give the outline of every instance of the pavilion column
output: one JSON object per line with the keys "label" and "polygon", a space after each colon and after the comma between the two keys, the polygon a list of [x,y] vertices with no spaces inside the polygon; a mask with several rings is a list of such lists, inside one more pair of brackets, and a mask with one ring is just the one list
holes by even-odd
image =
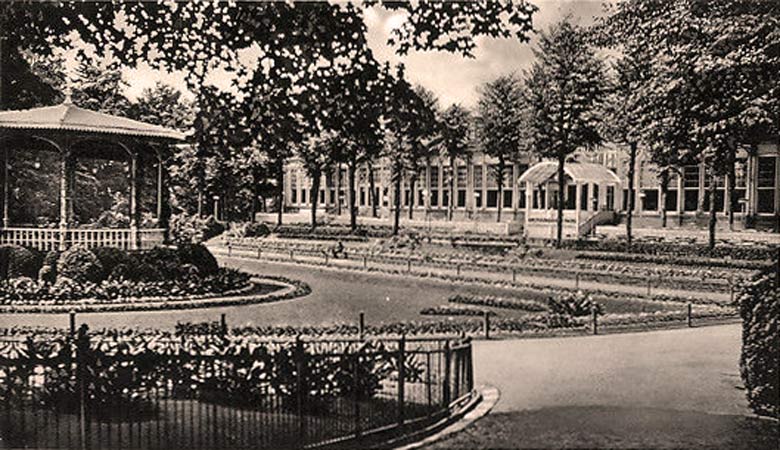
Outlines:
{"label": "pavilion column", "polygon": [[5,228],[10,225],[9,214],[9,205],[10,199],[9,184],[9,156],[7,146],[3,145],[3,170],[2,174],[3,178],[3,196],[2,200],[3,204],[2,217],[2,227]]}
{"label": "pavilion column", "polygon": [[576,183],[575,206],[575,224],[577,237],[578,239],[579,228],[580,222],[581,206],[582,188],[582,184],[579,182]]}
{"label": "pavilion column", "polygon": [[59,238],[60,250],[64,250],[69,246],[68,231],[73,215],[73,195],[72,191],[74,187],[75,173],[75,161],[70,149],[66,148],[61,151],[60,168],[60,221],[59,225],[60,229],[60,234]]}
{"label": "pavilion column", "polygon": [[524,234],[527,238],[528,234],[528,228],[530,220],[531,211],[533,204],[533,199],[535,186],[529,181],[525,181],[525,191],[526,201],[525,206],[524,229]]}
{"label": "pavilion column", "polygon": [[130,197],[129,201],[130,215],[130,250],[137,250],[139,247],[139,243],[138,239],[139,235],[138,231],[139,219],[139,195],[138,178],[139,166],[138,156],[136,153],[132,153],[130,159]]}

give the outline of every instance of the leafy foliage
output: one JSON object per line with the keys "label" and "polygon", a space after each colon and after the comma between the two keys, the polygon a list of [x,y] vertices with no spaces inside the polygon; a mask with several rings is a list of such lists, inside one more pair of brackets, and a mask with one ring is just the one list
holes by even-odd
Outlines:
{"label": "leafy foliage", "polygon": [[780,330],[778,326],[780,315],[780,291],[776,288],[773,270],[766,270],[739,287],[737,301],[743,322],[742,343],[742,351],[740,359],[740,372],[746,388],[746,394],[751,408],[758,414],[780,418],[780,357],[777,350],[780,345]]}
{"label": "leafy foliage", "polygon": [[78,282],[99,282],[104,275],[104,269],[100,261],[94,253],[87,249],[80,247],[72,247],[61,254],[57,263],[57,270],[58,278],[66,278]]}

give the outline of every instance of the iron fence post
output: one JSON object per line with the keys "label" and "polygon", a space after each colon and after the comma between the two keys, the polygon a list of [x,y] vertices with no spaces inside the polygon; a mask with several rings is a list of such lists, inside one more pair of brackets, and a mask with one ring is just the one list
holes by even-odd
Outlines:
{"label": "iron fence post", "polygon": [[258,247],[257,250],[257,259],[261,259],[262,255],[262,249]]}
{"label": "iron fence post", "polygon": [[598,314],[596,306],[591,308],[592,324],[592,332],[593,336],[598,334]]}
{"label": "iron fence post", "polygon": [[75,310],[70,310],[69,313],[69,323],[70,337],[74,339],[76,332],[76,314]]}
{"label": "iron fence post", "polygon": [[300,335],[297,335],[295,342],[295,356],[294,356],[296,367],[296,397],[297,402],[296,407],[298,419],[299,430],[297,438],[299,442],[298,448],[302,448],[305,444],[305,435],[306,431],[303,408],[304,402],[304,377],[303,373],[305,365],[305,354],[302,340]]}
{"label": "iron fence post", "polygon": [[468,391],[470,392],[474,389],[473,368],[473,347],[471,338],[467,336],[466,342],[468,346],[467,377],[467,383]]}
{"label": "iron fence post", "polygon": [[450,400],[450,369],[451,355],[450,344],[449,340],[445,341],[444,356],[445,361],[444,364],[444,373],[442,390],[444,406],[449,408]]}
{"label": "iron fence post", "polygon": [[405,335],[402,334],[398,344],[398,426],[403,428],[405,410],[404,412],[405,392],[405,356],[406,358],[405,349]]}
{"label": "iron fence post", "polygon": [[483,310],[483,322],[484,338],[487,340],[491,339],[490,338],[490,318],[489,311],[485,310],[484,312]]}
{"label": "iron fence post", "polygon": [[686,319],[687,325],[688,327],[692,327],[692,302],[688,302],[687,305],[687,310]]}
{"label": "iron fence post", "polygon": [[359,339],[362,340],[364,339],[365,327],[365,316],[364,312],[361,311],[359,314],[358,335]]}
{"label": "iron fence post", "polygon": [[78,335],[76,339],[76,373],[79,392],[79,432],[81,444],[81,449],[85,450],[89,448],[89,432],[87,420],[88,409],[86,402],[86,379],[87,375],[86,364],[86,359],[89,348],[88,326],[84,324],[78,329]]}
{"label": "iron fence post", "polygon": [[354,360],[353,386],[354,406],[354,417],[355,435],[356,439],[360,437],[361,433],[360,414],[360,369],[359,354],[356,354]]}
{"label": "iron fence post", "polygon": [[578,289],[580,288],[580,273],[578,272],[576,273],[575,284],[575,288]]}
{"label": "iron fence post", "polygon": [[226,314],[222,313],[220,317],[220,330],[221,336],[224,340],[226,338],[228,333],[228,329],[226,319]]}

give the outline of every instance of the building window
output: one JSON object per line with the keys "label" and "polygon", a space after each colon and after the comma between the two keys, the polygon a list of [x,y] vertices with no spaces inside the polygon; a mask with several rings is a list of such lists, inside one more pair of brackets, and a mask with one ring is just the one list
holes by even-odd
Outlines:
{"label": "building window", "polygon": [[307,191],[306,189],[302,189],[301,192],[301,204],[306,204],[307,202]]}
{"label": "building window", "polygon": [[776,163],[777,157],[758,157],[757,192],[757,213],[773,213],[775,208],[775,201]]}
{"label": "building window", "polygon": [[684,204],[684,211],[695,211],[698,209],[699,193],[699,174],[700,170],[698,165],[684,166],[683,169]]}
{"label": "building window", "polygon": [[518,201],[518,209],[525,209],[526,207],[526,194],[525,190],[521,190],[517,192],[519,196]]}
{"label": "building window", "polygon": [[297,204],[297,189],[292,189],[291,192],[291,200],[290,198],[291,204]]}
{"label": "building window", "polygon": [[659,202],[658,193],[657,189],[647,189],[643,191],[644,196],[642,204],[642,211],[658,211]]}
{"label": "building window", "polygon": [[319,202],[321,203],[325,203],[325,190],[320,190],[319,193]]}
{"label": "building window", "polygon": [[336,198],[336,193],[335,189],[332,189],[328,192],[330,192],[330,196],[332,204],[333,203],[337,203],[338,200]]}
{"label": "building window", "polygon": [[[576,185],[567,185],[566,197],[565,200],[564,209],[574,210],[576,207]],[[555,203],[554,208],[557,208],[557,203]],[[557,194],[555,198],[557,199]]]}
{"label": "building window", "polygon": [[[588,209],[589,191],[589,186],[584,184],[581,186],[580,209],[584,211]],[[575,196],[576,194],[576,189],[575,191]]]}
{"label": "building window", "polygon": [[467,183],[468,169],[466,166],[461,166],[457,167],[457,187],[459,188],[463,188],[465,189],[467,187]]}
{"label": "building window", "polygon": [[365,188],[361,187],[360,190],[360,206],[365,206],[366,204],[366,192]]}
{"label": "building window", "polygon": [[464,189],[459,189],[457,192],[457,207],[462,208],[466,207],[466,192],[468,192]]}
{"label": "building window", "polygon": [[511,208],[512,206],[512,196],[513,192],[510,190],[506,190],[508,191],[503,191],[503,207],[506,208]]}
{"label": "building window", "polygon": [[388,192],[389,192],[388,188],[384,188],[382,194],[382,205],[386,207],[389,206],[389,201]]}
{"label": "building window", "polygon": [[424,191],[422,190],[418,190],[418,200],[417,204],[421,206],[425,206]]}
{"label": "building window", "polygon": [[668,189],[665,200],[665,211],[677,211],[677,197],[678,189]]}
{"label": "building window", "polygon": [[481,189],[483,184],[483,177],[482,175],[483,171],[483,167],[480,165],[475,165],[473,168],[473,183],[475,190],[477,189]]}
{"label": "building window", "polygon": [[444,207],[448,207],[449,205],[449,191],[447,190],[443,190],[442,193],[442,206]]}
{"label": "building window", "polygon": [[488,190],[487,193],[487,207],[490,208],[495,208],[497,207],[498,195],[498,191],[496,190]]}
{"label": "building window", "polygon": [[404,206],[408,206],[410,205],[411,197],[411,191],[408,189],[407,188],[404,192]]}
{"label": "building window", "polygon": [[615,190],[614,186],[607,186],[606,191],[606,208],[609,212],[614,210]]}
{"label": "building window", "polygon": [[482,208],[482,197],[481,192],[474,192],[475,209],[476,208]]}
{"label": "building window", "polygon": [[433,207],[438,207],[438,189],[432,189],[431,192],[430,200],[432,208]]}

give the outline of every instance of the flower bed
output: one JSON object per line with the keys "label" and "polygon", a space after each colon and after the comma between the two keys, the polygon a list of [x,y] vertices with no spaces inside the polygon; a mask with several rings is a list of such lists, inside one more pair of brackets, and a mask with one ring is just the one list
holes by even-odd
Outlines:
{"label": "flower bed", "polygon": [[[664,242],[635,240],[631,246],[631,253],[658,256],[686,257],[761,261],[772,261],[775,251],[773,246],[754,243],[747,245],[721,244],[710,250],[706,244],[666,241]],[[593,251],[627,253],[627,241],[611,239],[609,240],[585,240],[571,241],[564,244],[566,248],[582,251]]]}
{"label": "flower bed", "polygon": [[493,296],[481,296],[457,294],[448,298],[448,302],[505,309],[519,310],[531,312],[540,312],[548,310],[545,304],[537,301],[516,298],[512,298]]}
{"label": "flower bed", "polygon": [[496,315],[496,313],[488,310],[464,306],[439,305],[439,306],[425,308],[420,311],[420,315],[447,316],[473,316]]}
{"label": "flower bed", "polygon": [[232,269],[219,269],[219,273],[203,277],[193,277],[161,281],[144,282],[121,280],[106,280],[96,283],[87,281],[81,282],[64,278],[53,284],[28,278],[18,278],[0,281],[0,305],[59,305],[88,300],[92,303],[105,303],[135,301],[142,299],[170,299],[193,298],[230,292],[237,292],[249,287],[249,275]]}
{"label": "flower bed", "polygon": [[[701,266],[689,267],[656,265],[644,262],[640,265],[598,260],[564,260],[529,258],[515,261],[504,257],[493,257],[465,252],[451,252],[445,255],[435,253],[424,253],[375,247],[371,249],[351,248],[346,251],[347,259],[358,259],[367,258],[369,262],[393,264],[406,264],[410,261],[414,264],[455,270],[460,267],[466,270],[482,270],[491,272],[525,274],[547,277],[592,281],[616,284],[645,285],[650,278],[656,287],[660,286],[718,292],[727,291],[732,283],[743,277],[750,276],[747,270],[713,269]],[[292,252],[297,255],[320,257],[332,253],[333,245],[316,245],[297,243],[293,244],[276,242],[259,245],[244,241],[232,241],[230,245],[234,248],[258,249],[274,252]],[[760,267],[759,263],[750,263]]]}
{"label": "flower bed", "polygon": [[243,288],[218,293],[195,295],[146,297],[130,298],[113,301],[103,301],[92,299],[86,299],[75,302],[66,302],[61,304],[39,303],[9,305],[0,305],[0,313],[62,313],[71,311],[78,312],[108,312],[173,310],[217,307],[267,303],[275,302],[302,297],[311,293],[311,289],[306,283],[281,277],[266,277],[258,280],[251,280],[249,284]]}

